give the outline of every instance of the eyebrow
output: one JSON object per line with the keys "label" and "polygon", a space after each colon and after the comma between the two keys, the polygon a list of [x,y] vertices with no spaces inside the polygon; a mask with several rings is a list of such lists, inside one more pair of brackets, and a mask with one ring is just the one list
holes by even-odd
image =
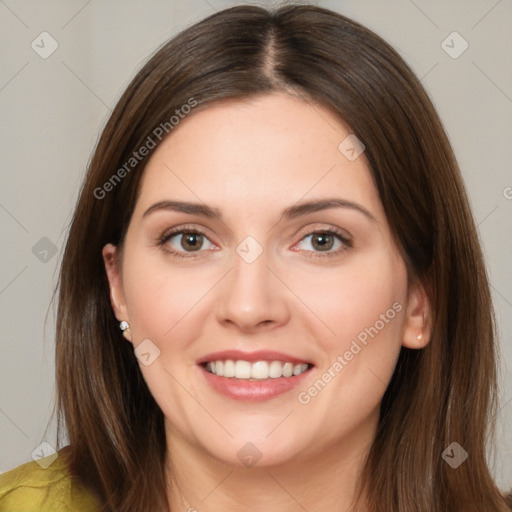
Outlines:
{"label": "eyebrow", "polygon": [[[281,219],[292,219],[315,212],[333,208],[346,208],[354,210],[361,213],[372,221],[377,222],[377,219],[364,207],[354,202],[338,198],[326,198],[324,199],[300,203],[286,208],[281,213]],[[169,200],[163,200],[152,205],[143,213],[143,219],[152,213],[159,211],[173,211],[202,216],[208,218],[217,218],[222,220],[222,212],[217,208],[209,206],[205,204],[181,201]]]}

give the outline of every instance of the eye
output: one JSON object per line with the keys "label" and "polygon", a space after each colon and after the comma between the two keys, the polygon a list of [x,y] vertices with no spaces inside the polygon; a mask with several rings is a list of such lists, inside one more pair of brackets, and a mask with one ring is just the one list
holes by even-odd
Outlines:
{"label": "eye", "polygon": [[213,246],[204,233],[196,229],[182,227],[168,232],[162,236],[158,243],[165,251],[176,257],[195,257],[195,255],[188,253],[200,252],[206,241],[207,241]]}
{"label": "eye", "polygon": [[[305,235],[301,241],[302,242],[309,239],[308,244],[313,249],[306,249],[300,252],[311,253],[306,256],[312,258],[317,257],[326,257],[338,255],[345,251],[352,246],[351,241],[340,231],[334,229],[324,230],[316,230]],[[336,247],[338,247],[334,250],[330,250]]]}
{"label": "eye", "polygon": [[[215,247],[209,240],[206,234],[196,228],[186,227],[180,227],[166,233],[158,240],[158,244],[164,251],[177,258],[194,258],[199,254],[204,247],[206,243],[210,244],[209,250]],[[350,240],[344,233],[333,228],[329,229],[317,230],[307,233],[298,244],[308,241],[309,248],[298,250],[308,258],[323,257],[332,257],[340,254],[353,246]]]}

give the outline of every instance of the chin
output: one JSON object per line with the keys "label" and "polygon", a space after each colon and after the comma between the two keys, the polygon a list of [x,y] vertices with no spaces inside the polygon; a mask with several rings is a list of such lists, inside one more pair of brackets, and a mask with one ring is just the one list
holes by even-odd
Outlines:
{"label": "chin", "polygon": [[243,436],[231,438],[225,442],[214,445],[207,445],[203,446],[204,451],[222,463],[240,468],[267,468],[284,465],[295,461],[300,457],[304,457],[303,447],[290,442],[290,436],[287,443],[285,438],[281,439],[277,436],[273,439],[269,439],[266,433],[259,436]]}

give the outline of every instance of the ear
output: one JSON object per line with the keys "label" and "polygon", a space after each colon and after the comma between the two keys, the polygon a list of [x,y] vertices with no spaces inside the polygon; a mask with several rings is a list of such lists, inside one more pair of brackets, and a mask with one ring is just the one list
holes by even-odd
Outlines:
{"label": "ear", "polygon": [[416,282],[409,285],[407,306],[402,331],[402,345],[408,348],[415,349],[419,349],[423,348],[429,343],[431,336],[431,313],[430,304],[423,286],[420,282]]}
{"label": "ear", "polygon": [[[126,305],[123,287],[121,269],[118,259],[118,254],[117,247],[110,243],[105,245],[102,251],[102,255],[109,284],[110,294],[110,301],[115,315],[119,322],[126,320],[129,324],[129,318]],[[130,329],[126,329],[123,334],[127,340],[131,341]]]}

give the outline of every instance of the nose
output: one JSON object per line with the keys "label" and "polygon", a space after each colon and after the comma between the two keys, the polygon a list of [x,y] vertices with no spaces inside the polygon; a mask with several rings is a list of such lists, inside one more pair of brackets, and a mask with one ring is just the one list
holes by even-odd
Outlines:
{"label": "nose", "polygon": [[267,254],[264,250],[258,258],[250,263],[235,253],[233,259],[233,268],[223,280],[219,289],[217,312],[219,322],[227,326],[246,332],[269,330],[287,323],[290,315],[290,301],[293,295],[283,282],[282,278],[269,264]]}

